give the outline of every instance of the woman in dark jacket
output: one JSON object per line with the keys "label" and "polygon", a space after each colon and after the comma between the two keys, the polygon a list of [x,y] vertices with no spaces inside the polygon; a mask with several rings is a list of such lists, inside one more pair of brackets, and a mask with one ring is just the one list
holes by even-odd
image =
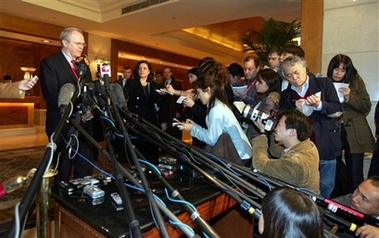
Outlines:
{"label": "woman in dark jacket", "polygon": [[347,164],[349,192],[353,192],[363,180],[363,166],[364,152],[372,152],[375,148],[375,142],[366,118],[371,108],[371,101],[364,82],[353,65],[352,60],[347,55],[339,54],[331,59],[328,67],[327,76],[336,82],[349,84],[347,87],[341,87],[336,90],[343,94],[343,106],[344,112],[340,118],[341,128],[341,139],[343,144],[342,148],[344,151],[344,157]]}
{"label": "woman in dark jacket", "polygon": [[[151,68],[150,64],[146,61],[139,61],[136,66],[135,71],[135,79],[130,81],[130,83],[126,86],[127,88],[125,97],[127,100],[128,110],[133,113],[138,114],[138,116],[144,119],[154,125],[158,127],[163,123],[167,123],[167,121],[162,121],[163,116],[159,113],[163,110],[157,110],[160,108],[156,90],[159,89],[158,83],[152,80],[151,75]],[[140,138],[132,141],[135,146],[149,161],[157,164],[159,155],[158,148],[154,146],[150,143]]]}

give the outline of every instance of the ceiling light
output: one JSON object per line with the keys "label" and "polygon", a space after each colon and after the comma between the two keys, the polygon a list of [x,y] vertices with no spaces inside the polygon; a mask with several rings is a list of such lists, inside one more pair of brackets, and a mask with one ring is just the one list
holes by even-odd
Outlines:
{"label": "ceiling light", "polygon": [[175,67],[188,70],[188,69],[192,68],[190,66],[186,65],[176,64],[172,62],[163,61],[160,59],[147,57],[130,53],[119,51],[118,55],[120,59],[121,58],[129,59],[137,61],[144,60],[148,61],[149,63],[160,64],[171,67]]}

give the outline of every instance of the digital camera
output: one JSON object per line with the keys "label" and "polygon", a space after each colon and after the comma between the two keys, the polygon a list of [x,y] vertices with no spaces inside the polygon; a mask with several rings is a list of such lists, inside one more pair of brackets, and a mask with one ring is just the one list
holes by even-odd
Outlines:
{"label": "digital camera", "polygon": [[249,105],[246,105],[242,102],[233,102],[236,107],[240,112],[243,118],[245,118],[252,121],[257,121],[255,120],[261,119],[262,123],[265,125],[264,129],[269,132],[272,132],[275,128],[277,124],[277,121],[276,114],[273,110],[270,114],[265,113],[254,108]]}

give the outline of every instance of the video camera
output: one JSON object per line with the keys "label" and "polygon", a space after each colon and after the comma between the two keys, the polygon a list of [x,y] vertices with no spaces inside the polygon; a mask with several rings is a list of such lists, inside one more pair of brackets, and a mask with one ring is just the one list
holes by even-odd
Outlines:
{"label": "video camera", "polygon": [[242,117],[252,121],[257,121],[259,118],[265,126],[264,129],[269,132],[272,132],[275,128],[277,124],[278,121],[276,117],[276,113],[272,110],[270,114],[260,111],[255,108],[250,106],[251,105],[247,105],[241,101],[232,102],[241,114]]}

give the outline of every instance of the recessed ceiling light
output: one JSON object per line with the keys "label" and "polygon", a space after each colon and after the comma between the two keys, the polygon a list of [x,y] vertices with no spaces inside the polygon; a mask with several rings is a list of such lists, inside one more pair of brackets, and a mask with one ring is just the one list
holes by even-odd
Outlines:
{"label": "recessed ceiling light", "polygon": [[50,40],[45,40],[47,39],[43,40],[44,43],[50,43]]}

